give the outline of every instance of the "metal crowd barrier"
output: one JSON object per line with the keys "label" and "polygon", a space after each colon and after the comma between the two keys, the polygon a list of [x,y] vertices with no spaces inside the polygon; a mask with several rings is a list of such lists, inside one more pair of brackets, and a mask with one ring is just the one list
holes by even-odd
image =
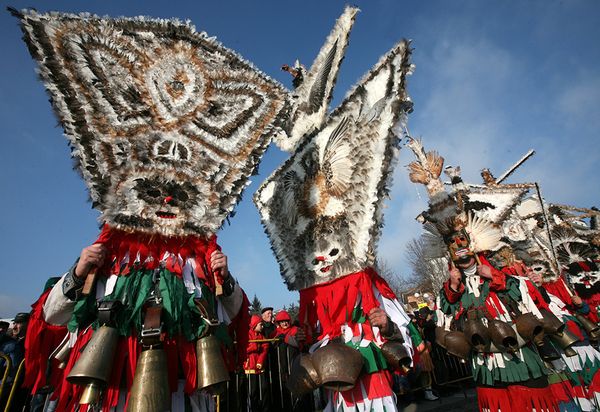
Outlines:
{"label": "metal crowd barrier", "polygon": [[448,353],[447,351],[438,345],[433,345],[432,352],[432,360],[434,365],[433,374],[433,381],[437,386],[451,385],[460,382],[470,380],[472,379],[472,372],[469,364],[457,357]]}
{"label": "metal crowd barrier", "polygon": [[0,358],[4,359],[4,371],[2,375],[2,380],[0,384],[0,400],[4,399],[3,398],[4,390],[7,384],[7,379],[10,372],[12,366],[10,357],[4,353],[0,353]]}
{"label": "metal crowd barrier", "polygon": [[11,383],[8,383],[8,379],[12,366],[10,357],[4,353],[0,353],[0,358],[4,359],[4,370],[2,374],[2,380],[0,384],[0,401],[4,400],[6,390],[9,390],[5,405],[3,411],[8,412],[11,410],[12,403],[19,388],[24,372],[24,366],[25,362],[23,358],[18,367],[14,378]]}
{"label": "metal crowd barrier", "polygon": [[279,339],[266,339],[262,340],[253,340],[249,342],[270,344],[267,361],[262,374],[246,374],[243,370],[232,375],[224,393],[219,396],[217,401],[218,407],[218,412],[239,412],[248,410],[249,395],[253,389],[252,385],[258,385],[257,392],[259,403],[271,411],[284,411],[289,412],[318,410],[323,408],[319,391],[300,397],[293,396],[289,391],[286,386],[294,357],[299,354],[299,350],[284,343]]}
{"label": "metal crowd barrier", "polygon": [[[324,406],[324,394],[321,389],[300,398],[293,396],[287,389],[286,385],[294,358],[299,353],[298,349],[285,344],[278,339],[266,339],[264,340],[254,340],[250,342],[261,343],[268,342],[270,346],[266,365],[262,374],[264,379],[257,379],[259,398],[260,402],[265,402],[267,408],[271,411],[309,411],[322,410]],[[437,386],[450,386],[465,381],[469,381],[473,378],[470,365],[457,357],[449,354],[446,350],[437,345],[433,345],[431,355],[434,366],[433,370],[425,375],[419,386],[410,388],[411,392],[425,389],[433,384]],[[248,410],[248,395],[251,389],[250,377],[243,370],[232,376],[225,392],[219,396],[217,412],[239,412]]]}
{"label": "metal crowd barrier", "polygon": [[[299,350],[284,343],[278,339],[264,339],[250,342],[263,343],[267,341],[270,345],[267,359],[262,378],[257,379],[259,400],[265,403],[270,411],[287,411],[285,412],[320,410],[324,407],[324,396],[322,391],[318,390],[301,397],[292,396],[286,385],[294,357],[299,354]],[[438,345],[434,345],[431,354],[434,366],[433,371],[428,373],[427,382],[418,387],[411,388],[411,391],[416,391],[428,386],[432,383],[438,386],[450,385],[472,379],[471,369],[467,363],[452,355]],[[231,380],[227,383],[225,391],[217,397],[217,412],[246,412],[248,408],[248,395],[251,390],[251,379],[243,370],[231,375]],[[2,381],[0,385],[0,400],[6,391],[10,389],[4,411],[9,412],[24,371],[24,360],[20,363],[12,385],[7,384],[7,378],[10,372],[11,362],[7,355],[0,353],[0,358],[4,359],[5,365]]]}

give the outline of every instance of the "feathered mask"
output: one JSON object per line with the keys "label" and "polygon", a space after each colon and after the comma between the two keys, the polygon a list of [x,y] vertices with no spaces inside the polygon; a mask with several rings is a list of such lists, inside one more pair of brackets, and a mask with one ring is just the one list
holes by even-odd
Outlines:
{"label": "feathered mask", "polygon": [[444,188],[443,182],[440,180],[444,159],[435,151],[425,152],[421,142],[415,139],[410,139],[408,144],[417,159],[409,164],[409,177],[412,182],[426,185],[429,197],[429,209],[421,214],[426,232],[424,236],[426,256],[430,260],[450,255],[451,261],[458,262],[469,259],[475,254],[484,251],[493,250],[499,248],[502,235],[501,230],[489,220],[480,216],[468,208],[469,198],[466,193],[460,191],[450,195]]}
{"label": "feathered mask", "polygon": [[210,235],[216,231],[234,207],[267,146],[288,102],[287,91],[239,56],[203,33],[197,33],[190,24],[174,20],[156,20],[143,17],[112,19],[83,14],[77,15],[56,13],[40,14],[34,11],[12,11],[20,19],[25,40],[33,57],[39,64],[39,73],[47,88],[55,110],[68,138],[77,167],[88,187],[93,204],[101,213],[100,220],[123,230],[168,235]]}
{"label": "feathered mask", "polygon": [[492,251],[500,248],[503,244],[501,243],[502,233],[500,229],[491,222],[478,216],[471,211],[457,215],[452,218],[448,218],[443,222],[427,222],[423,225],[426,232],[424,235],[426,255],[427,259],[434,259],[446,256],[450,253],[450,257],[452,261],[457,262],[484,251]]}
{"label": "feathered mask", "polygon": [[374,263],[374,250],[382,225],[381,204],[387,193],[387,183],[397,151],[398,139],[392,129],[411,107],[405,88],[405,77],[410,69],[409,60],[410,50],[408,41],[402,41],[386,54],[330,115],[318,132],[306,136],[291,158],[262,184],[254,198],[281,269],[282,275],[289,289],[297,290],[328,281],[362,269]]}
{"label": "feathered mask", "polygon": [[350,33],[359,9],[355,7],[346,7],[343,14],[339,17],[308,72],[298,63],[294,70],[296,75],[294,82],[296,88],[291,94],[292,105],[289,116],[283,126],[284,133],[275,136],[275,142],[282,150],[293,152],[304,136],[320,130],[326,118],[340,66],[343,60],[348,43]]}

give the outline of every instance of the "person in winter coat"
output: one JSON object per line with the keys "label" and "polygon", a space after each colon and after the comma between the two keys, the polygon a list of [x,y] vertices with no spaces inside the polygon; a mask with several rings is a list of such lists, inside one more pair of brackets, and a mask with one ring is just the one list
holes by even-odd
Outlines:
{"label": "person in winter coat", "polygon": [[302,346],[302,343],[305,339],[305,335],[304,331],[300,328],[296,326],[292,326],[291,322],[291,318],[288,312],[284,310],[279,311],[275,317],[275,322],[277,326],[275,333],[276,337],[281,339],[285,344],[298,348]]}
{"label": "person in winter coat", "polygon": [[263,333],[263,321],[261,317],[257,315],[252,315],[250,322],[250,326],[248,336],[247,357],[244,365],[244,369],[248,379],[248,405],[250,411],[264,411],[268,410],[269,401],[268,398],[268,383],[264,373],[269,349],[269,345]]}

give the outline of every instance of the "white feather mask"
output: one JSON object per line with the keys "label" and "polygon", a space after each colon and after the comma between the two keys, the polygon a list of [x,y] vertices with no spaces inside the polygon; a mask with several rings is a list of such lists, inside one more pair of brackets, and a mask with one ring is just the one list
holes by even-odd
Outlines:
{"label": "white feather mask", "polygon": [[282,112],[290,105],[287,91],[238,55],[202,33],[197,33],[192,25],[175,20],[159,20],[147,18],[102,18],[88,14],[76,15],[58,13],[40,14],[34,11],[13,12],[20,20],[25,39],[33,56],[39,62],[39,72],[50,94],[54,108],[68,138],[77,167],[88,187],[93,204],[101,213],[100,220],[120,229],[173,236],[214,234],[233,209],[271,139],[276,126],[282,122]]}
{"label": "white feather mask", "polygon": [[405,77],[411,68],[408,62],[410,51],[408,42],[402,41],[387,54],[378,63],[348,95],[338,108],[334,110],[317,133],[307,135],[289,160],[269,177],[260,187],[254,198],[281,269],[285,281],[290,289],[297,290],[328,281],[362,269],[373,264],[375,245],[382,225],[381,204],[387,193],[387,183],[397,151],[398,140],[392,129],[402,118],[410,104],[405,91]]}

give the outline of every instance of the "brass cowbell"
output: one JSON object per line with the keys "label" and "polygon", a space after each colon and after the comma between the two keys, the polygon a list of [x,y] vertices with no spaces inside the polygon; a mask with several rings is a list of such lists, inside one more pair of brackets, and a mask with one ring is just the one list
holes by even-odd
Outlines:
{"label": "brass cowbell", "polygon": [[168,380],[168,372],[166,354],[163,348],[156,349],[151,347],[140,354],[137,364],[129,399],[127,411],[132,412],[144,411],[145,412],[163,412],[171,410],[171,393]]}
{"label": "brass cowbell", "polygon": [[590,340],[595,341],[599,340],[600,336],[600,327],[595,323],[590,320],[584,315],[580,313],[576,313],[575,316],[576,318],[583,327],[583,328],[589,336]]}
{"label": "brass cowbell", "polygon": [[82,353],[67,377],[67,381],[76,385],[86,385],[79,402],[81,404],[94,404],[98,403],[102,389],[107,385],[112,369],[114,357],[118,341],[118,332],[115,328],[104,325],[95,331]]}
{"label": "brass cowbell", "polygon": [[559,346],[564,351],[567,356],[574,356],[578,354],[570,347],[574,344],[580,340],[567,328],[563,328],[565,329],[560,333],[550,335],[551,340]]}
{"label": "brass cowbell", "polygon": [[213,335],[209,335],[202,338],[198,339],[196,346],[198,373],[198,389],[208,389],[210,392],[217,393],[223,389],[225,385],[219,385],[229,381],[229,373],[226,367],[221,351],[218,339]]}

